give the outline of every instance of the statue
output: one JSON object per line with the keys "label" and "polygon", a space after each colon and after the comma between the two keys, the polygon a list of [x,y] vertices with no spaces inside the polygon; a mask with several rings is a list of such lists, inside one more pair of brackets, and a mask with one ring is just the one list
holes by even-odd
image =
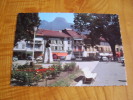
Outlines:
{"label": "statue", "polygon": [[44,63],[49,63],[53,62],[53,58],[52,53],[50,46],[50,40],[48,40],[45,46],[44,57]]}

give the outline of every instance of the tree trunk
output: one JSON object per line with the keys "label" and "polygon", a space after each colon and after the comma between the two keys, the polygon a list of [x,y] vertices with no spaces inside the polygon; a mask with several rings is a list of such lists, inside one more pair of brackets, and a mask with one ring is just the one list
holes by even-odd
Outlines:
{"label": "tree trunk", "polygon": [[110,43],[111,48],[113,55],[113,60],[116,61],[116,55],[115,48],[115,44],[114,43]]}

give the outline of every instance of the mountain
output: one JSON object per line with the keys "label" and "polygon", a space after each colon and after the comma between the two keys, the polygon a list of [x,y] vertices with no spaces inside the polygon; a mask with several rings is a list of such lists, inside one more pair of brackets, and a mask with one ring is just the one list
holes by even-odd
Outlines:
{"label": "mountain", "polygon": [[41,29],[54,30],[61,30],[67,28],[71,28],[71,25],[74,25],[72,23],[68,23],[64,18],[60,17],[56,17],[52,22],[48,22],[44,20],[42,20],[40,25],[39,28]]}

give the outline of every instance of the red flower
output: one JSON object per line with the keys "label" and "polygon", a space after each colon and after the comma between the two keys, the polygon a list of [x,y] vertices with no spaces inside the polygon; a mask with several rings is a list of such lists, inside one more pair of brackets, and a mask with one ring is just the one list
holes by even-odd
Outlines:
{"label": "red flower", "polygon": [[48,68],[48,70],[54,71],[56,69],[52,68]]}
{"label": "red flower", "polygon": [[36,71],[40,72],[44,72],[48,70],[45,68],[41,69],[36,69]]}

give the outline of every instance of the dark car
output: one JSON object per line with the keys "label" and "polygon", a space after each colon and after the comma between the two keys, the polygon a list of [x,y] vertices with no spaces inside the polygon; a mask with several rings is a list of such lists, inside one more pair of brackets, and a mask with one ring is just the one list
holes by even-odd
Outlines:
{"label": "dark car", "polygon": [[65,56],[61,56],[60,59],[61,60],[65,60]]}
{"label": "dark car", "polygon": [[32,56],[27,56],[26,60],[27,59],[28,60],[32,60]]}

